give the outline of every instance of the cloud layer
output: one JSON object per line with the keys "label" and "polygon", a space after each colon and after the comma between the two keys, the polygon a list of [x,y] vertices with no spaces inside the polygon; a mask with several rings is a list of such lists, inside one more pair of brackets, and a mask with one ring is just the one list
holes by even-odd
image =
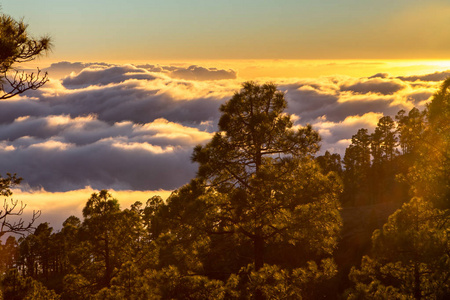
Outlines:
{"label": "cloud layer", "polygon": [[[179,187],[195,176],[196,166],[189,161],[194,145],[207,142],[217,128],[216,124],[220,116],[218,108],[241,87],[236,71],[194,66],[187,67],[148,65],[113,65],[101,63],[90,64],[61,62],[51,66],[48,71],[64,77],[60,80],[54,79],[42,88],[23,96],[0,102],[0,161],[2,175],[7,172],[17,173],[24,178],[27,186],[53,192],[61,192],[91,187],[95,189],[136,190],[169,190]],[[352,135],[361,127],[373,130],[379,118],[384,115],[395,115],[401,108],[407,111],[414,107],[423,108],[436,90],[440,80],[450,73],[445,72],[436,74],[395,78],[382,73],[366,78],[336,76],[308,79],[272,79],[285,94],[288,102],[288,112],[293,115],[296,125],[311,123],[323,137],[322,149],[343,153]]]}

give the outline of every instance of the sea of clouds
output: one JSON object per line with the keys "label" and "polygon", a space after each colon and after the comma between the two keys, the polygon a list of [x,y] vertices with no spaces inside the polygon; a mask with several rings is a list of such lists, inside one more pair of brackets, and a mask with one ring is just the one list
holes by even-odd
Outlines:
{"label": "sea of clouds", "polygon": [[[218,107],[240,90],[241,82],[236,71],[194,66],[187,67],[150,65],[114,65],[103,63],[77,63],[59,62],[46,69],[53,79],[39,90],[29,92],[22,96],[0,101],[0,163],[2,176],[7,172],[15,173],[24,178],[23,189],[37,189],[52,192],[63,192],[87,188],[143,191],[150,190],[172,190],[186,183],[195,176],[197,166],[190,161],[193,147],[208,142],[217,126],[220,115]],[[360,128],[374,129],[379,118],[384,115],[394,116],[401,109],[408,111],[414,107],[423,109],[439,86],[440,81],[446,78],[450,73],[441,72],[421,76],[393,77],[388,74],[378,74],[368,77],[330,76],[317,78],[289,79],[272,79],[285,94],[288,102],[287,112],[291,114],[296,125],[312,124],[322,137],[322,151],[328,150],[343,154],[352,136]]]}

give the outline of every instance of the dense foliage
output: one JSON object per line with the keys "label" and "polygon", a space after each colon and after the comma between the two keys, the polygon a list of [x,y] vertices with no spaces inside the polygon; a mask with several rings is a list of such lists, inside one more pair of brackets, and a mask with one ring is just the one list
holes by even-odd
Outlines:
{"label": "dense foliage", "polygon": [[[221,107],[220,130],[209,143],[195,148],[192,159],[199,164],[198,176],[175,192],[165,201],[156,195],[144,203],[137,202],[125,209],[105,190],[92,194],[82,211],[83,219],[71,216],[64,222],[61,230],[55,233],[48,223],[41,223],[32,233],[17,240],[11,235],[0,246],[1,285],[4,299],[315,299],[323,297],[357,299],[446,299],[450,294],[449,194],[448,171],[450,94],[447,80],[424,113],[415,108],[408,112],[401,111],[394,117],[382,116],[373,134],[362,128],[353,136],[342,160],[338,154],[325,153],[317,157],[320,136],[309,126],[294,129],[289,115],[284,112],[286,104],[283,94],[272,84],[245,83],[242,90]],[[9,185],[16,183],[12,176],[2,180],[4,197],[10,195]]]}

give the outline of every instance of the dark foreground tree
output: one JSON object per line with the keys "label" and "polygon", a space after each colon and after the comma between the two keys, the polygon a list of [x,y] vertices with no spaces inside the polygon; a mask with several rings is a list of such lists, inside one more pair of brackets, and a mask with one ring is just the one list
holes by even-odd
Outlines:
{"label": "dark foreground tree", "polygon": [[428,124],[423,134],[423,138],[418,148],[419,156],[409,174],[409,179],[413,184],[413,189],[415,194],[429,201],[432,201],[437,208],[450,209],[450,93],[449,89],[450,85],[450,78],[442,83],[441,90],[436,93],[428,107],[427,114]]}
{"label": "dark foreground tree", "polygon": [[30,37],[27,31],[27,25],[22,21],[17,21],[6,15],[0,13],[0,99],[7,99],[15,96],[29,90],[34,90],[39,88],[45,84],[48,80],[46,72],[43,76],[38,68],[37,73],[28,73],[14,70],[14,65],[20,63],[28,62],[33,60],[40,55],[46,52],[51,48],[50,37],[44,37],[37,39]]}
{"label": "dark foreground tree", "polygon": [[363,257],[360,269],[353,268],[350,275],[351,279],[355,282],[355,286],[349,293],[349,299],[447,299],[450,295],[450,252],[449,237],[448,212],[433,208],[432,204],[419,198],[413,198],[410,202],[405,204],[392,215],[382,229],[375,231],[372,238],[373,248],[371,255]]}
{"label": "dark foreground tree", "polygon": [[[243,83],[243,89],[219,108],[222,113],[219,123],[220,132],[216,133],[211,142],[204,146],[197,146],[194,150],[193,161],[199,163],[198,177],[206,182],[208,188],[202,199],[210,209],[206,217],[209,235],[232,234],[242,240],[251,240],[254,250],[253,257],[254,271],[259,272],[267,261],[265,252],[268,245],[274,243],[299,246],[311,252],[330,255],[334,247],[341,222],[339,217],[337,196],[341,187],[332,172],[324,176],[311,156],[319,149],[320,135],[309,126],[294,129],[290,116],[284,112],[287,104],[283,93],[273,84],[258,85],[251,82]],[[261,287],[256,287],[255,298],[262,299],[264,291]]]}
{"label": "dark foreground tree", "polygon": [[82,228],[84,232],[87,248],[90,252],[95,254],[89,259],[95,262],[89,272],[95,282],[101,287],[109,286],[114,269],[118,264],[118,243],[128,237],[120,234],[120,227],[118,223],[121,221],[121,211],[117,200],[113,198],[105,189],[97,193],[93,193],[83,209],[83,213],[84,219]]}
{"label": "dark foreground tree", "polygon": [[40,300],[57,300],[61,298],[52,290],[47,289],[41,282],[34,279],[30,277],[22,277],[16,269],[11,269],[6,272],[2,278],[0,283],[2,287],[3,291],[3,295],[0,294],[0,299],[17,300],[27,299]]}

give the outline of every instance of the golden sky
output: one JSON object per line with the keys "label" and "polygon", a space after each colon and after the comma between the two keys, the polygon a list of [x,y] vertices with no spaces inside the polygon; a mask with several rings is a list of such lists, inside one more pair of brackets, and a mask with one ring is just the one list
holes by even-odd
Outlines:
{"label": "golden sky", "polygon": [[2,11],[24,21],[30,25],[29,30],[36,36],[47,34],[51,36],[55,46],[51,57],[56,61],[141,61],[178,60],[269,59],[381,59],[385,60],[394,59],[421,60],[436,59],[445,60],[449,58],[450,42],[450,2],[442,0],[380,0],[376,1],[360,0],[284,0],[280,1],[264,0],[229,0],[225,1],[193,0],[144,1],[138,0],[120,1],[116,0],[76,1],[44,0],[37,5],[33,0],[3,1]]}

